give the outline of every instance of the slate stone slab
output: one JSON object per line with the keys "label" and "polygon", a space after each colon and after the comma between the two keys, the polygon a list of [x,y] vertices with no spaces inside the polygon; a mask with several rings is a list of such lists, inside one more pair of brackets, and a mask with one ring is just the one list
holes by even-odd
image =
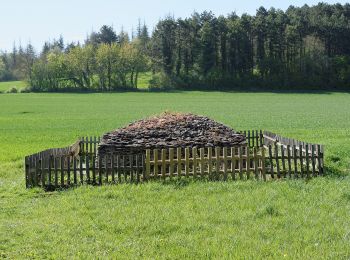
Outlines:
{"label": "slate stone slab", "polygon": [[116,152],[122,154],[138,153],[143,152],[147,149],[154,149],[186,147],[193,147],[202,148],[218,146],[220,147],[241,146],[246,144],[246,139],[244,135],[238,133],[233,129],[215,121],[203,116],[199,116],[191,114],[169,113],[165,113],[159,116],[137,121],[125,127],[105,134],[102,138],[98,148],[98,153],[101,154]]}

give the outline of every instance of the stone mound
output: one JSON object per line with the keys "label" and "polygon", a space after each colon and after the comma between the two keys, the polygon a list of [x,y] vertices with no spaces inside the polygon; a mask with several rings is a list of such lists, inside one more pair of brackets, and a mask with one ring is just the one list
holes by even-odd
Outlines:
{"label": "stone mound", "polygon": [[195,147],[200,148],[220,146],[221,147],[239,146],[247,144],[245,136],[222,124],[216,122],[206,117],[191,114],[173,113],[164,113],[164,114],[146,119],[137,121],[124,128],[118,129],[112,132],[104,134],[98,149],[99,154],[114,153],[126,154],[131,153],[143,152],[147,149],[154,149],[186,147]]}

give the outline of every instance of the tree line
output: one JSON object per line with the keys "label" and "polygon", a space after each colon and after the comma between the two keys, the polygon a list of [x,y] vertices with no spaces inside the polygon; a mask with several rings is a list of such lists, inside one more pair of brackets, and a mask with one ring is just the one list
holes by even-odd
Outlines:
{"label": "tree line", "polygon": [[62,38],[46,44],[38,56],[30,45],[19,50],[15,49],[10,53],[2,53],[0,61],[0,78],[19,77],[26,77],[34,90],[51,91],[64,89],[108,91],[121,88],[136,89],[139,75],[143,72],[152,72],[150,83],[151,88],[210,89],[265,88],[295,89],[300,88],[350,88],[350,4],[336,4],[332,5],[321,3],[315,6],[290,7],[285,11],[260,7],[254,15],[244,14],[240,16],[234,13],[217,17],[210,12],[196,13],[186,19],[167,17],[158,22],[150,35],[146,25],[139,25],[135,36],[130,37],[123,29],[118,35],[111,26],[103,26],[99,32],[93,32],[83,44],[64,44]]}

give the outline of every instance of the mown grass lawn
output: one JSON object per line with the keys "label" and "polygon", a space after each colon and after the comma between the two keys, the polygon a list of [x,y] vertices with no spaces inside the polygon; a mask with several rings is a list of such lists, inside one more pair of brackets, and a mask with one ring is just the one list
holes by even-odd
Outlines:
{"label": "mown grass lawn", "polygon": [[[200,92],[179,92],[175,93],[56,94],[0,94],[0,258],[106,258],[228,258],[350,258],[350,96],[346,93],[299,94]],[[60,192],[46,193],[38,189],[28,190],[24,189],[23,156],[47,148],[65,146],[75,141],[79,136],[98,135],[143,117],[158,113],[165,110],[192,112],[209,116],[237,129],[267,129],[286,136],[326,145],[326,165],[329,176],[309,181],[298,180],[269,182],[241,181],[233,183],[183,181],[163,184],[155,183],[101,187],[82,187]]]}

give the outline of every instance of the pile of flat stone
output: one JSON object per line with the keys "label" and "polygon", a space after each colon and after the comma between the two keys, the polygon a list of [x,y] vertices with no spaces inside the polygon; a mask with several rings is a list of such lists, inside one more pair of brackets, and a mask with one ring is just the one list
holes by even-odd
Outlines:
{"label": "pile of flat stone", "polygon": [[238,133],[229,127],[203,116],[198,116],[193,114],[171,113],[164,113],[164,114],[146,119],[137,121],[124,128],[118,129],[112,132],[104,134],[98,149],[99,154],[113,153],[126,154],[143,152],[147,149],[178,148],[193,147],[202,148],[219,146],[224,147],[241,146],[246,144],[246,139],[244,135]]}

